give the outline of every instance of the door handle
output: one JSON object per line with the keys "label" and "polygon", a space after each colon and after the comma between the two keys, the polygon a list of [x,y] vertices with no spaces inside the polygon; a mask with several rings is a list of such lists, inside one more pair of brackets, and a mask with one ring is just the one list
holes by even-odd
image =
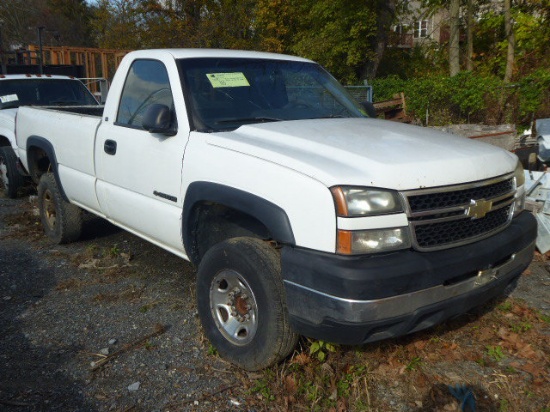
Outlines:
{"label": "door handle", "polygon": [[116,155],[117,145],[116,141],[108,139],[104,143],[104,150],[107,154],[112,155]]}

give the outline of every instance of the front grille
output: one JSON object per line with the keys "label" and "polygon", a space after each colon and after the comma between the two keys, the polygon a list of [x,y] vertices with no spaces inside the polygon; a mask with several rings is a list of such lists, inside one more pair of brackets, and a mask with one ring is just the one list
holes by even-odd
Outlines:
{"label": "front grille", "polygon": [[506,179],[506,180],[485,186],[468,188],[460,190],[454,190],[437,193],[432,193],[413,196],[408,196],[409,205],[412,212],[443,208],[469,203],[471,199],[491,199],[513,191],[514,189],[514,183],[513,179]]}
{"label": "front grille", "polygon": [[463,219],[439,223],[433,223],[424,225],[416,226],[415,231],[416,243],[420,248],[425,249],[438,247],[455,244],[471,238],[477,238],[482,235],[490,233],[507,224],[509,217],[510,206],[486,214],[485,218],[477,219]]}
{"label": "front grille", "polygon": [[476,241],[488,236],[506,227],[511,220],[515,191],[515,182],[512,176],[508,175],[500,178],[482,182],[476,182],[471,184],[407,192],[403,193],[407,206],[407,213],[412,234],[414,247],[419,250],[431,250],[442,249]]}

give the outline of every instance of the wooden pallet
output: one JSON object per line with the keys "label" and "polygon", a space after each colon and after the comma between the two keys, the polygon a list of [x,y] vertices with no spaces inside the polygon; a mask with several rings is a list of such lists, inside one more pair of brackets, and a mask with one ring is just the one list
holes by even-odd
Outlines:
{"label": "wooden pallet", "polygon": [[391,100],[382,101],[374,103],[375,110],[378,116],[383,116],[387,120],[405,123],[412,123],[412,118],[407,115],[406,108],[406,101],[405,96],[403,92],[395,94]]}

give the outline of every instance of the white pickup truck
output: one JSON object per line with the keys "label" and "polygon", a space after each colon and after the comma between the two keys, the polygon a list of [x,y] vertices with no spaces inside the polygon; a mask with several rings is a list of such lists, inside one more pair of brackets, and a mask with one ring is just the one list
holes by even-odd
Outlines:
{"label": "white pickup truck", "polygon": [[285,358],[294,348],[299,334],[341,344],[361,344],[422,330],[509,291],[532,259],[536,234],[535,218],[524,211],[524,172],[515,155],[492,146],[426,129],[366,117],[363,110],[327,72],[312,61],[296,57],[256,52],[184,49],[135,51],[125,57],[116,74],[104,109],[20,108],[16,126],[19,151],[23,164],[38,183],[39,210],[46,234],[58,244],[78,239],[81,229],[81,210],[89,211],[197,265],[196,295],[199,315],[206,335],[224,358],[246,369],[257,370]]}
{"label": "white pickup truck", "polygon": [[23,185],[26,172],[21,169],[15,152],[17,148],[14,134],[15,130],[15,119],[18,108],[23,105],[54,106],[98,105],[97,101],[85,86],[77,79],[68,76],[48,75],[0,75],[0,190],[3,190],[8,197],[15,198],[19,188]]}

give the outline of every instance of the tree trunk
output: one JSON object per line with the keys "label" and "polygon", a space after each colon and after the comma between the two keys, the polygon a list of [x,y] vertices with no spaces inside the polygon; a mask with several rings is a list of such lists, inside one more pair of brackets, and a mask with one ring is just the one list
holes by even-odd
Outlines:
{"label": "tree trunk", "polygon": [[371,79],[376,77],[377,71],[383,57],[388,41],[388,33],[394,20],[396,11],[396,0],[392,0],[388,1],[379,1],[377,7],[379,11],[378,16],[376,41],[375,48],[376,54],[374,59],[365,65],[365,69],[363,73],[363,77]]}
{"label": "tree trunk", "polygon": [[468,0],[467,3],[467,47],[466,70],[471,72],[473,69],[473,11],[473,7],[472,0]]}
{"label": "tree trunk", "polygon": [[450,18],[450,29],[449,52],[449,61],[450,77],[454,76],[459,73],[460,69],[459,42],[459,38],[460,34],[459,29],[460,20],[459,16],[460,6],[460,0],[450,0],[449,12]]}
{"label": "tree trunk", "polygon": [[515,37],[513,27],[512,17],[511,12],[511,0],[504,0],[505,33],[506,31],[508,46],[507,51],[506,66],[504,80],[507,83],[511,81],[513,75],[515,54]]}

